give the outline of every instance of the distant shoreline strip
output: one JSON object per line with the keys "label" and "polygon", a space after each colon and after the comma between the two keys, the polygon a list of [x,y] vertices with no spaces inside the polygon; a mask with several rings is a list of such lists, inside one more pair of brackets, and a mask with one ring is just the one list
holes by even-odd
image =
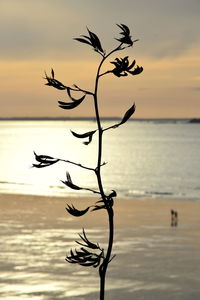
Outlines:
{"label": "distant shoreline strip", "polygon": [[[91,117],[75,117],[71,118],[61,117],[0,117],[0,121],[95,121],[95,118]],[[139,122],[147,122],[166,123],[174,123],[178,122],[189,123],[200,123],[200,118],[191,118],[193,119],[185,118],[135,118],[128,120],[134,122],[134,121]],[[102,121],[118,121],[122,119],[118,117],[101,117]]]}

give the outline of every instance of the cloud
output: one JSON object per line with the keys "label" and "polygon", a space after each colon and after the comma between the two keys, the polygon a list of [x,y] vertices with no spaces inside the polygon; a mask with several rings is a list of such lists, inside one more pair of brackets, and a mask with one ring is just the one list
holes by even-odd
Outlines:
{"label": "cloud", "polygon": [[196,86],[198,87],[192,87],[192,90],[199,91],[200,91],[200,86]]}
{"label": "cloud", "polygon": [[76,7],[70,6],[68,4],[68,9],[63,9],[62,1],[57,2],[51,0],[47,1],[41,0],[42,1],[34,0],[25,1],[23,0],[16,1],[8,0],[1,0],[0,7],[0,26],[1,48],[1,58],[8,59],[20,59],[35,58],[47,56],[51,56],[52,52],[56,52],[56,55],[69,49],[70,40],[72,40],[71,33],[72,29],[77,21],[74,17],[79,18],[79,14],[76,10]]}
{"label": "cloud", "polygon": [[[84,0],[69,1],[61,0],[57,1],[49,0],[1,0],[0,5],[0,17],[1,59],[32,59],[50,57],[60,58],[62,59],[67,56],[72,58],[81,53],[74,45],[73,37],[86,32],[86,25],[101,37],[106,48],[112,47],[115,43],[114,38],[118,36],[118,28],[114,25],[117,23],[125,23],[130,27],[134,38],[139,38],[140,42],[135,51],[139,52],[143,55],[155,58],[161,58],[169,56],[178,56],[195,45],[200,42],[199,30],[200,26],[200,1],[194,0],[171,0],[167,1],[153,0],[139,0],[110,1],[104,0],[100,1]],[[81,55],[84,56],[88,51],[87,47],[82,46]]]}

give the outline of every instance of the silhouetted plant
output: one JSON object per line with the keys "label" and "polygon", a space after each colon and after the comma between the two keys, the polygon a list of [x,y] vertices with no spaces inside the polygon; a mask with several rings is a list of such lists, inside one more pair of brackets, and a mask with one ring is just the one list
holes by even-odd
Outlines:
{"label": "silhouetted plant", "polygon": [[[108,74],[112,74],[118,77],[122,77],[130,75],[138,75],[143,71],[143,67],[136,66],[136,61],[129,63],[128,55],[123,58],[116,58],[111,63],[115,67],[101,74],[101,69],[103,64],[113,53],[124,50],[127,48],[132,46],[137,40],[132,40],[129,28],[123,24],[118,25],[118,27],[122,30],[121,37],[116,39],[119,43],[114,49],[107,53],[102,47],[101,43],[97,35],[92,32],[87,28],[89,36],[83,35],[79,38],[75,38],[75,40],[90,46],[102,57],[97,69],[94,91],[88,91],[83,89],[76,85],[72,87],[66,86],[55,78],[55,74],[53,68],[51,71],[51,75],[49,77],[45,72],[46,85],[51,86],[57,89],[66,91],[70,101],[65,102],[61,101],[58,101],[59,107],[66,110],[75,108],[83,102],[87,96],[92,96],[94,101],[95,115],[97,125],[97,129],[82,134],[71,131],[74,137],[81,139],[88,139],[83,142],[86,145],[91,144],[94,133],[98,133],[98,153],[97,164],[95,168],[88,167],[72,161],[55,158],[45,155],[38,155],[34,152],[37,163],[32,165],[37,168],[41,168],[49,166],[61,161],[72,164],[92,172],[96,175],[98,186],[97,190],[81,187],[73,183],[72,179],[68,171],[66,174],[66,180],[61,182],[71,189],[78,190],[86,190],[98,194],[101,198],[92,206],[87,207],[83,210],[80,210],[74,207],[74,205],[67,205],[66,209],[68,213],[76,217],[80,217],[84,215],[89,211],[95,212],[98,210],[103,210],[107,212],[109,224],[109,236],[107,248],[105,251],[99,244],[94,243],[89,240],[84,229],[82,234],[79,234],[81,241],[75,241],[80,246],[80,249],[71,250],[67,256],[66,261],[73,264],[78,264],[87,267],[91,266],[99,269],[100,283],[100,300],[104,300],[105,288],[105,282],[106,272],[109,264],[114,257],[112,254],[114,231],[114,225],[113,221],[114,213],[113,209],[114,199],[117,195],[116,191],[112,190],[110,194],[105,194],[102,182],[101,167],[105,165],[102,161],[103,133],[108,130],[116,128],[128,121],[135,111],[135,104],[132,105],[126,112],[120,122],[111,126],[106,128],[102,128],[100,114],[99,116],[98,98],[97,94],[99,81],[101,77]],[[83,94],[80,98],[73,98],[72,93],[80,92]]]}

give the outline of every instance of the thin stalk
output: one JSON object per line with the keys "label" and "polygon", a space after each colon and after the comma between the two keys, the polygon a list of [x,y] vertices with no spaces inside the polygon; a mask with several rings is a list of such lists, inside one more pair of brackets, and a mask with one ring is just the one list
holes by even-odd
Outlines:
{"label": "thin stalk", "polygon": [[[98,153],[97,166],[95,170],[96,175],[99,189],[102,199],[106,205],[106,201],[110,201],[106,198],[103,187],[101,176],[101,161],[102,157],[103,135],[103,130],[101,125],[101,121],[99,112],[98,101],[98,88],[99,78],[105,74],[100,74],[100,71],[103,64],[106,59],[113,53],[117,51],[121,50],[121,43],[120,45],[105,56],[104,56],[99,65],[97,72],[95,83],[95,88],[93,96],[94,100],[94,104],[96,119],[98,130]],[[104,259],[103,262],[99,268],[100,284],[100,300],[104,300],[105,292],[105,281],[107,268],[109,263],[112,251],[113,242],[114,234],[114,222],[113,217],[114,215],[113,208],[109,206],[107,208],[109,227],[109,233],[108,246],[106,254]]]}
{"label": "thin stalk", "polygon": [[84,166],[83,165],[79,163],[75,163],[75,162],[63,159],[58,159],[59,161],[64,162],[75,165],[81,168],[92,171],[96,171],[94,170],[96,169],[88,167]]}

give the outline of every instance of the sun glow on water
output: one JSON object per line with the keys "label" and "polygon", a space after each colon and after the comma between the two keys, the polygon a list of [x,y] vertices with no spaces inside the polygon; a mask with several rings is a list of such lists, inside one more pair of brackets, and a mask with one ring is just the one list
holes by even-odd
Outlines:
{"label": "sun glow on water", "polygon": [[[169,124],[129,122],[126,126],[122,126],[116,130],[106,131],[103,136],[104,141],[102,162],[107,162],[102,168],[103,181],[108,192],[113,189],[117,190],[119,195],[123,197],[157,197],[198,198],[200,188],[198,179],[200,170],[196,168],[200,154],[200,143],[198,124],[173,123]],[[35,163],[33,150],[39,155],[43,154],[75,162],[84,166],[95,168],[97,157],[97,134],[94,135],[92,143],[86,146],[71,134],[70,129],[78,133],[83,133],[97,128],[95,122],[89,121],[32,121],[0,122],[0,137],[2,142],[0,146],[1,155],[0,160],[2,171],[0,175],[0,188],[2,192],[49,195],[85,195],[89,192],[70,190],[61,181],[66,179],[66,170],[70,173],[73,182],[77,185],[95,190],[97,186],[96,177],[92,172],[67,163],[60,162],[52,166],[40,169],[32,168],[32,163]],[[110,121],[103,126],[111,125]]]}

